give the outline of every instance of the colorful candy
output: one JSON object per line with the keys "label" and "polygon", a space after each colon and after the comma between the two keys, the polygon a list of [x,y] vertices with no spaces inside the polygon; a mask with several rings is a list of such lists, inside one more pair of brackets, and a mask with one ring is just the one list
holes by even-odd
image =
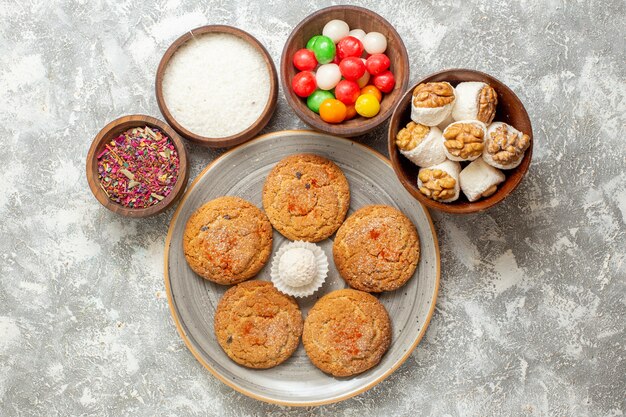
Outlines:
{"label": "colorful candy", "polygon": [[339,65],[340,72],[343,77],[349,80],[355,81],[362,77],[366,71],[366,67],[361,58],[353,57],[350,57],[343,59]]}
{"label": "colorful candy", "polygon": [[311,94],[307,99],[307,105],[309,109],[319,114],[319,109],[322,102],[327,99],[334,99],[335,97],[330,91],[322,90],[317,90]]}
{"label": "colorful candy", "polygon": [[359,96],[355,104],[355,108],[358,114],[364,117],[369,118],[373,117],[378,114],[380,108],[380,104],[376,97],[372,94],[365,94],[360,96]]}
{"label": "colorful candy", "polygon": [[356,82],[348,80],[342,80],[335,86],[335,97],[342,102],[347,105],[354,104],[361,93],[358,85]]}
{"label": "colorful candy", "polygon": [[294,55],[293,63],[295,67],[301,71],[310,71],[316,68],[318,63],[316,58],[314,52],[308,49],[303,49],[298,50]]}
{"label": "colorful candy", "polygon": [[360,29],[352,29],[348,34],[348,36],[351,36],[356,38],[362,42],[366,34],[366,33],[364,30]]}
{"label": "colorful candy", "polygon": [[307,43],[307,48],[313,51],[317,60],[321,64],[326,64],[331,62],[335,56],[336,52],[336,48],[335,44],[332,39],[326,36],[318,36],[312,43],[311,47],[309,48]]}
{"label": "colorful candy", "polygon": [[373,85],[367,85],[361,89],[360,94],[361,95],[367,94],[371,94],[375,96],[379,102],[382,100],[382,94],[380,90],[376,87]]}
{"label": "colorful candy", "polygon": [[321,104],[319,110],[320,117],[326,122],[331,123],[341,123],[345,118],[347,113],[347,109],[344,103],[336,99],[325,99]]}
{"label": "colorful candy", "polygon": [[378,54],[373,54],[368,57],[366,61],[366,68],[368,72],[372,75],[377,75],[387,70],[390,66],[390,60],[386,55],[381,53],[376,53]]}
{"label": "colorful candy", "polygon": [[328,22],[324,27],[322,31],[323,36],[329,37],[335,44],[348,35],[349,31],[349,27],[347,23],[341,20],[334,19]]}
{"label": "colorful candy", "polygon": [[351,105],[346,106],[346,115],[345,120],[349,120],[355,117],[357,114],[354,103]]}
{"label": "colorful candy", "polygon": [[392,91],[395,85],[395,79],[392,73],[388,70],[373,77],[372,83],[381,91],[384,93],[388,93]]}
{"label": "colorful candy", "polygon": [[366,32],[359,28],[351,30],[345,21],[335,19],[326,23],[320,35],[311,36],[304,49],[298,50],[293,57],[293,64],[299,71],[292,80],[292,88],[295,94],[306,99],[307,107],[312,111],[319,114],[321,119],[328,123],[340,123],[345,120],[350,120],[358,115],[368,118],[376,116],[380,110],[380,104],[385,93],[391,92],[395,86],[395,78],[390,70],[391,62],[388,55],[384,54],[387,48],[387,40],[384,35],[378,32]]}
{"label": "colorful candy", "polygon": [[364,49],[363,45],[360,40],[356,38],[351,36],[347,36],[339,41],[336,48],[337,50],[337,56],[339,60],[349,57],[359,57],[363,54]]}
{"label": "colorful candy", "polygon": [[321,35],[316,35],[312,37],[311,37],[307,43],[306,45],[306,49],[311,50],[312,50],[313,46],[313,45],[316,41]]}
{"label": "colorful candy", "polygon": [[[357,82],[357,83],[361,89],[362,88],[368,84],[370,79],[370,75],[369,72],[366,71],[363,75],[363,76],[358,79]],[[366,60],[362,58],[361,58],[361,59],[365,66]]]}
{"label": "colorful candy", "polygon": [[378,32],[370,32],[365,35],[362,41],[366,52],[369,54],[373,54],[382,53],[386,51],[387,45],[387,41],[384,35]]}
{"label": "colorful candy", "polygon": [[292,88],[297,95],[301,97],[307,97],[315,91],[316,87],[316,76],[310,71],[302,71],[294,76],[292,83]]}
{"label": "colorful candy", "polygon": [[330,64],[321,65],[318,69],[315,77],[317,82],[318,87],[323,90],[330,90],[338,84],[341,79],[342,74],[338,65],[330,63]]}

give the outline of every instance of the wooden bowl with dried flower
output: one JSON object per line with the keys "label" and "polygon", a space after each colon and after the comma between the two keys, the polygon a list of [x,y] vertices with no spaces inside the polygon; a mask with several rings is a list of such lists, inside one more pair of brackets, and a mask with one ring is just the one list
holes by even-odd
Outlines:
{"label": "wooden bowl with dried flower", "polygon": [[[117,119],[109,123],[96,135],[87,154],[86,173],[90,189],[98,201],[106,208],[120,215],[136,218],[148,217],[161,213],[174,205],[183,194],[189,177],[189,167],[186,149],[179,135],[165,123],[155,118],[144,115],[129,115]],[[116,143],[123,144],[123,134],[133,129],[137,129],[136,134],[142,135],[145,147],[139,144],[132,156],[116,150]],[[154,190],[166,190],[167,196],[149,191]],[[99,163],[107,158],[113,166],[104,167],[105,162]],[[152,174],[143,176],[150,165]],[[166,167],[177,166],[176,170],[158,167]],[[109,182],[117,183],[118,186],[109,185]],[[151,184],[143,184],[151,178]]]}

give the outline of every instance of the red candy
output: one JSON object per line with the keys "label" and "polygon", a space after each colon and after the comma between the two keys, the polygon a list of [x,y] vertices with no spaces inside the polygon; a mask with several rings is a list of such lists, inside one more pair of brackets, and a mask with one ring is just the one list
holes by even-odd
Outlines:
{"label": "red candy", "polygon": [[374,86],[384,93],[388,93],[392,91],[395,85],[395,79],[392,73],[388,70],[387,70],[373,77],[373,82]]}
{"label": "red candy", "polygon": [[355,81],[361,77],[365,73],[366,69],[365,65],[361,59],[357,57],[347,57],[341,61],[339,65],[341,73],[344,78],[348,80]]}
{"label": "red candy", "polygon": [[317,86],[315,76],[312,72],[308,71],[302,71],[294,76],[292,83],[292,87],[294,91],[298,96],[303,97],[307,97],[312,94],[315,90]]}
{"label": "red candy", "polygon": [[362,42],[358,39],[352,36],[347,36],[339,41],[337,45],[337,55],[340,61],[348,57],[360,57],[363,52],[364,48]]}
{"label": "red candy", "polygon": [[336,98],[345,104],[350,105],[355,103],[360,94],[360,89],[357,83],[353,81],[347,80],[341,80],[335,88],[335,94]]}
{"label": "red candy", "polygon": [[366,67],[368,72],[372,75],[377,75],[382,73],[387,70],[390,66],[390,61],[388,57],[384,54],[378,53],[380,54],[374,54],[369,56],[366,61]]}
{"label": "red candy", "polygon": [[317,65],[317,60],[314,53],[307,49],[300,49],[294,54],[293,61],[294,66],[301,71],[309,71],[314,69]]}

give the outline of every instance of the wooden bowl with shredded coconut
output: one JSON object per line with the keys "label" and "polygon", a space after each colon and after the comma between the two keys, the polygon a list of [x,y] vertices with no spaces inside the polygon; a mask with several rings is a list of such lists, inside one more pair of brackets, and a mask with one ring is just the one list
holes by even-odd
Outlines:
{"label": "wooden bowl with shredded coconut", "polygon": [[[295,27],[284,46],[281,61],[281,80],[286,100],[301,120],[316,130],[342,137],[353,137],[362,135],[371,131],[388,119],[408,86],[409,74],[409,61],[406,48],[399,34],[389,22],[379,15],[370,10],[361,7],[340,5],[322,9],[308,16]],[[356,117],[338,124],[331,124],[322,120],[319,115],[310,110],[307,106],[306,101],[296,95],[291,86],[292,80],[298,71],[293,64],[294,53],[305,46],[308,40],[315,35],[320,35],[325,24],[334,19],[339,19],[345,21],[351,29],[359,28],[367,32],[377,31],[386,36],[388,46],[385,52],[391,62],[390,69],[393,73],[396,81],[394,89],[383,97],[379,113],[371,118]]]}
{"label": "wooden bowl with shredded coconut", "polygon": [[158,105],[166,121],[184,138],[209,147],[230,147],[244,142],[255,136],[269,121],[275,109],[278,91],[277,72],[269,53],[258,40],[246,32],[230,26],[218,25],[208,25],[191,30],[174,41],[164,54],[157,70],[155,86]]}

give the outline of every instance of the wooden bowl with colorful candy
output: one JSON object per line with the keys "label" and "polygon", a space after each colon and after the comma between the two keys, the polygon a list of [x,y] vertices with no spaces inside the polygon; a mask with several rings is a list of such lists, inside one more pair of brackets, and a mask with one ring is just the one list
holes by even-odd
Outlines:
{"label": "wooden bowl with colorful candy", "polygon": [[301,119],[316,130],[344,137],[359,136],[372,130],[389,118],[408,84],[409,70],[407,51],[401,38],[391,24],[377,14],[367,9],[355,6],[333,6],[318,11],[307,17],[292,31],[283,50],[281,64],[281,81],[287,101]]}
{"label": "wooden bowl with colorful candy", "polygon": [[159,214],[173,205],[183,195],[189,176],[187,154],[182,140],[174,130],[163,122],[153,117],[142,115],[131,115],[119,118],[106,125],[95,137],[87,155],[86,168],[87,179],[91,190],[99,202],[108,209],[124,216],[138,218]]}

